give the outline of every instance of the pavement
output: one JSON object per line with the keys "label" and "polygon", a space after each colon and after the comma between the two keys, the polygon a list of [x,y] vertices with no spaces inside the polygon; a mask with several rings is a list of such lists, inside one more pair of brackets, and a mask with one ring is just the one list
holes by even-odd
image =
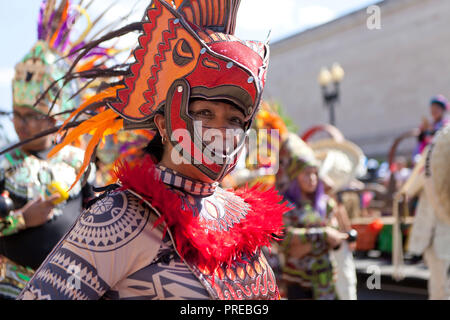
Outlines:
{"label": "pavement", "polygon": [[402,270],[404,275],[403,279],[398,281],[393,278],[394,268],[391,261],[390,256],[383,255],[376,251],[370,251],[366,253],[356,253],[354,258],[358,282],[358,300],[427,300],[428,297],[427,284],[429,277],[429,271],[423,261],[414,261],[406,260]]}

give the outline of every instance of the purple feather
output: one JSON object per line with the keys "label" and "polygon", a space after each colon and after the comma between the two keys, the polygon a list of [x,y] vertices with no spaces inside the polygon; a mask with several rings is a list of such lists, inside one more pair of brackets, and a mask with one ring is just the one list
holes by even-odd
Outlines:
{"label": "purple feather", "polygon": [[43,31],[42,35],[42,39],[44,40],[49,36],[48,32],[50,31],[52,22],[54,18],[55,14],[53,11],[47,24],[47,25],[42,27]]}
{"label": "purple feather", "polygon": [[61,52],[64,52],[67,47],[70,43],[70,39],[69,35],[70,31],[69,31],[66,37],[64,38],[66,39],[63,39],[64,42],[62,46],[61,47]]}
{"label": "purple feather", "polygon": [[68,24],[66,19],[60,29],[57,37],[54,44],[54,49],[58,48],[60,45],[63,38],[66,34],[68,31]]}
{"label": "purple feather", "polygon": [[77,45],[72,48],[71,47],[70,54],[71,54],[77,50],[78,49],[82,47],[86,44],[83,40],[82,42],[81,42]]}
{"label": "purple feather", "polygon": [[67,35],[63,39],[64,42],[61,48],[61,51],[64,52],[67,47],[70,43],[70,36],[69,36],[72,29],[75,24],[76,20],[78,17],[78,12],[72,12],[72,8],[70,8],[69,11],[69,13],[66,21],[68,30]]}
{"label": "purple feather", "polygon": [[89,51],[89,52],[85,57],[87,58],[93,56],[108,56],[107,51],[105,48],[100,47],[96,47]]}
{"label": "purple feather", "polygon": [[37,33],[38,31],[38,40],[44,40],[44,32],[43,21],[46,4],[47,1],[45,0],[41,2],[40,10],[38,20]]}

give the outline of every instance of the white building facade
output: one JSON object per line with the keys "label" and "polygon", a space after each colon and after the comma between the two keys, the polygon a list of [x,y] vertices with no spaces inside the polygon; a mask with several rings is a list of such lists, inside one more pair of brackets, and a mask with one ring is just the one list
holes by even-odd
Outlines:
{"label": "white building facade", "polygon": [[[345,70],[346,75],[341,85],[341,97],[336,109],[336,126],[342,131],[346,138],[360,145],[368,156],[386,157],[389,149],[396,137],[408,130],[419,126],[423,117],[429,117],[429,100],[434,94],[441,93],[450,98],[450,0],[386,0],[378,4],[379,12],[379,30],[376,26],[377,10],[361,10],[321,26],[306,31],[272,44],[270,65],[265,92],[265,99],[279,102],[300,128],[300,133],[315,125],[329,122],[329,114],[323,102],[321,89],[316,79],[322,66],[330,66],[337,61]],[[400,144],[399,151],[410,155],[415,144],[414,138]]]}

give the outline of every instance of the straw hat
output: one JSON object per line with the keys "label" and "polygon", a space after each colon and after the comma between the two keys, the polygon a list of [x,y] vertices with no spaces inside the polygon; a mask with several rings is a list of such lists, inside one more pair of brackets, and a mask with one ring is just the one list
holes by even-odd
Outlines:
{"label": "straw hat", "polygon": [[323,139],[309,144],[312,149],[314,150],[316,158],[321,162],[319,173],[320,177],[330,185],[335,191],[337,191],[347,186],[355,178],[364,174],[364,153],[357,145],[347,140],[339,141],[332,139]]}
{"label": "straw hat", "polygon": [[427,163],[426,167],[427,179],[426,190],[435,210],[436,215],[439,220],[449,225],[450,225],[450,125],[447,125],[436,134],[433,145],[430,150],[427,156]]}

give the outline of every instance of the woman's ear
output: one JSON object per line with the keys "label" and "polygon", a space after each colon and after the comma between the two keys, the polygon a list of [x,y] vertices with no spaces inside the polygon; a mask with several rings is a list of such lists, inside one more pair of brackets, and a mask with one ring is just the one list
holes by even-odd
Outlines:
{"label": "woman's ear", "polygon": [[154,118],[154,122],[162,138],[167,138],[166,125],[165,118],[164,116],[160,114],[156,114]]}

